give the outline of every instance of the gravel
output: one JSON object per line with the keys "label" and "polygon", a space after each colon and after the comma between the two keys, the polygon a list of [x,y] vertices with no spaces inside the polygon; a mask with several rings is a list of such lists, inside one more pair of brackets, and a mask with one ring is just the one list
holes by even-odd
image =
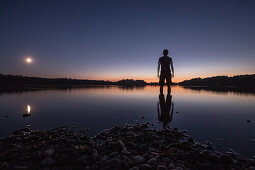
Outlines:
{"label": "gravel", "polygon": [[212,144],[204,145],[198,143],[188,136],[185,131],[181,131],[175,128],[168,128],[161,130],[153,129],[149,123],[132,125],[116,126],[92,137],[88,137],[85,131],[78,132],[73,130],[72,128],[64,127],[46,131],[40,130],[30,130],[30,127],[13,132],[13,134],[3,139],[0,139],[0,169],[84,169],[117,170],[122,169],[137,170],[158,169],[156,170],[174,169],[179,170],[192,169],[254,169],[255,165],[255,160],[245,158],[235,152],[231,149],[225,154],[215,151]]}

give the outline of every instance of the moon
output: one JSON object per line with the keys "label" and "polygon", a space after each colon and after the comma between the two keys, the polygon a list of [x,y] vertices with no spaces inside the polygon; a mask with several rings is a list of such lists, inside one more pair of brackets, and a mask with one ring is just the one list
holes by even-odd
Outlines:
{"label": "moon", "polygon": [[26,63],[31,63],[32,62],[32,58],[28,57],[26,59]]}

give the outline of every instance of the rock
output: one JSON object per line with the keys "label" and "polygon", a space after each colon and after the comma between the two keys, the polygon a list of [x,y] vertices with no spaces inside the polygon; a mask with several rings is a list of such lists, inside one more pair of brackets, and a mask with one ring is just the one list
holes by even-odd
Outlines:
{"label": "rock", "polygon": [[121,165],[122,165],[122,169],[126,169],[130,168],[131,163],[130,159],[126,156],[122,156],[121,159],[122,160]]}
{"label": "rock", "polygon": [[14,169],[28,169],[28,167],[24,166],[14,166]]}
{"label": "rock", "polygon": [[168,165],[169,170],[170,169],[176,168],[175,167],[175,165],[171,163]]}
{"label": "rock", "polygon": [[156,165],[158,163],[157,158],[154,157],[150,159],[146,162],[151,165]]}
{"label": "rock", "polygon": [[100,162],[100,167],[102,167],[102,168],[108,165],[109,163],[109,162],[106,158],[102,158]]}
{"label": "rock", "polygon": [[134,158],[134,160],[133,160],[135,164],[139,164],[144,162],[145,160],[142,156],[138,155],[137,154]]}
{"label": "rock", "polygon": [[179,170],[183,170],[183,168],[179,166],[178,166],[174,169]]}
{"label": "rock", "polygon": [[109,162],[110,166],[108,167],[113,170],[117,170],[121,169],[121,160],[119,159],[115,159],[117,158],[110,160],[110,164]]}
{"label": "rock", "polygon": [[89,155],[83,155],[79,157],[78,160],[83,162],[87,160],[88,156]]}
{"label": "rock", "polygon": [[41,161],[41,165],[45,167],[51,166],[55,164],[55,160],[49,157],[45,158],[45,159]]}
{"label": "rock", "polygon": [[98,158],[98,153],[96,149],[93,149],[92,152],[92,157],[94,160]]}
{"label": "rock", "polygon": [[107,141],[110,142],[112,141],[112,137],[107,137]]}
{"label": "rock", "polygon": [[143,157],[147,160],[153,157],[152,156],[152,155],[148,153],[146,153],[141,156]]}
{"label": "rock", "polygon": [[169,163],[170,161],[170,159],[168,158],[162,158],[162,160],[161,161],[165,163]]}
{"label": "rock", "polygon": [[122,146],[121,146],[120,142],[110,142],[108,145],[108,149],[110,149],[112,151],[117,151],[118,152],[122,150]]}
{"label": "rock", "polygon": [[143,145],[139,145],[139,148],[143,150],[145,150],[149,147],[145,144],[141,144]]}
{"label": "rock", "polygon": [[158,165],[156,169],[157,170],[168,170],[166,166],[162,165]]}
{"label": "rock", "polygon": [[44,155],[48,156],[52,156],[55,150],[52,148],[50,148],[44,151]]}
{"label": "rock", "polygon": [[152,170],[152,166],[149,164],[142,164],[139,169],[142,170]]}
{"label": "rock", "polygon": [[120,143],[121,149],[124,153],[125,151],[126,153],[127,149],[123,141],[121,140],[119,140],[119,145]]}
{"label": "rock", "polygon": [[122,155],[131,156],[131,153],[128,151],[122,151],[121,153]]}
{"label": "rock", "polygon": [[8,137],[4,138],[0,138],[0,169],[11,169],[13,168],[20,169],[24,168],[29,169],[39,169],[41,168],[48,169],[52,168],[57,169],[75,167],[75,169],[97,169],[114,170],[121,169],[138,170],[155,169],[159,170],[172,169],[178,170],[189,169],[209,169],[212,167],[222,169],[237,169],[254,168],[254,159],[247,159],[239,155],[231,149],[226,154],[222,154],[216,151],[209,151],[208,148],[212,144],[203,145],[193,140],[180,130],[171,128],[160,130],[137,123],[135,126],[117,126],[103,132],[97,137],[89,137],[79,132],[78,133],[66,127],[59,128],[47,131],[34,131],[27,129],[18,130]]}
{"label": "rock", "polygon": [[111,152],[109,155],[110,158],[114,157],[119,154],[118,153],[118,152]]}

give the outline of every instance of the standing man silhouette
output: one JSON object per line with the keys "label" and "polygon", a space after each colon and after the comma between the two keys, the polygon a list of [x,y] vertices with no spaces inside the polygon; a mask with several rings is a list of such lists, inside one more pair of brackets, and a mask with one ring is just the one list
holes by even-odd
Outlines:
{"label": "standing man silhouette", "polygon": [[[159,78],[160,92],[163,92],[163,88],[166,78],[168,88],[168,92],[170,92],[171,89],[170,86],[172,82],[172,77],[174,77],[174,71],[172,58],[168,56],[168,50],[164,48],[163,53],[164,56],[160,57],[158,63],[158,68],[157,75]],[[160,75],[159,76],[159,71],[161,67]],[[171,69],[170,67],[171,65]]]}

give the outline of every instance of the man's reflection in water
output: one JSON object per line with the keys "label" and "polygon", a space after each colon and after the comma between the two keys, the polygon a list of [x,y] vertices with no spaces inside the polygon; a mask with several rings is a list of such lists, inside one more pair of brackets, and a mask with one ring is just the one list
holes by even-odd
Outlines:
{"label": "man's reflection in water", "polygon": [[163,127],[163,128],[167,128],[166,127],[170,121],[171,122],[173,114],[174,108],[174,103],[172,102],[171,87],[168,88],[168,93],[166,99],[166,101],[163,92],[163,88],[161,89],[160,87],[159,102],[157,103],[158,119],[161,123],[162,121]]}

